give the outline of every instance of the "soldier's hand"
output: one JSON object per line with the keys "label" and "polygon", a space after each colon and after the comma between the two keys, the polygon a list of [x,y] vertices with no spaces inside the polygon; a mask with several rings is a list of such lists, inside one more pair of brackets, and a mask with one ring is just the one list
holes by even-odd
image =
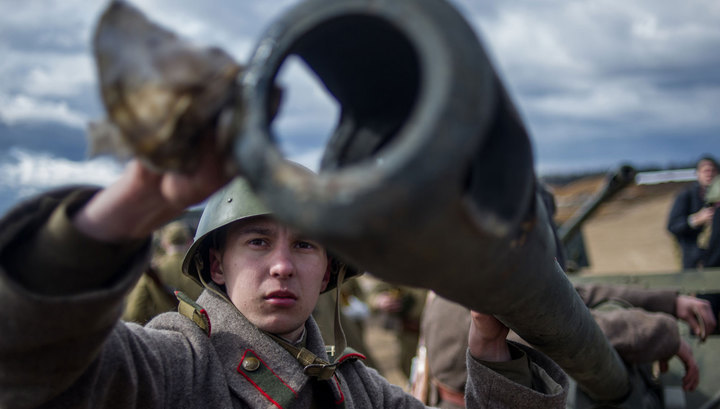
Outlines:
{"label": "soldier's hand", "polygon": [[198,148],[198,155],[202,155],[199,168],[191,174],[182,174],[170,172],[158,173],[147,168],[136,160],[130,162],[119,180],[96,194],[73,218],[74,225],[83,233],[98,240],[111,242],[146,237],[165,223],[180,215],[188,206],[199,203],[228,182],[232,176],[225,174],[224,163],[215,150],[213,138],[206,138],[205,145]]}
{"label": "soldier's hand", "polygon": [[689,325],[693,332],[699,336],[701,340],[705,340],[708,334],[710,334],[715,330],[717,323],[710,302],[699,298],[685,295],[679,295],[676,300],[676,314],[678,318],[684,321]]}
{"label": "soldier's hand", "polygon": [[705,207],[690,216],[689,221],[690,227],[697,228],[711,222],[713,218],[714,212],[714,207]]}
{"label": "soldier's hand", "polygon": [[684,391],[692,391],[696,389],[699,383],[699,369],[692,353],[692,351],[689,345],[685,340],[681,340],[680,348],[677,355],[682,361],[686,371],[686,373],[682,380],[682,386]]}
{"label": "soldier's hand", "polygon": [[401,312],[403,305],[402,300],[395,296],[389,292],[383,292],[375,296],[373,300],[374,307],[379,310],[392,313]]}
{"label": "soldier's hand", "polygon": [[509,361],[511,358],[509,348],[506,339],[510,329],[493,316],[473,311],[471,311],[471,323],[468,338],[470,352],[473,357],[480,360],[497,362],[502,361]]}

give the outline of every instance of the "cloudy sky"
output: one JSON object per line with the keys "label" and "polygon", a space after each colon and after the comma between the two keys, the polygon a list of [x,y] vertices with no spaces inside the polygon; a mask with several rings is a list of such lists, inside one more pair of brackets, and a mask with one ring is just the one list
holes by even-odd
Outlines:
{"label": "cloudy sky", "polygon": [[[692,161],[706,151],[720,156],[720,24],[720,2],[713,0],[670,1],[666,0],[453,0],[484,41],[531,134],[539,174],[584,170],[606,170],[626,161],[635,165],[666,167]],[[0,147],[0,212],[27,195],[64,183],[106,184],[116,177],[122,166],[108,157],[87,160],[86,122],[104,116],[98,97],[93,59],[89,51],[92,32],[105,1],[74,0],[50,1],[0,0]],[[298,0],[247,1],[137,0],[133,3],[153,19],[197,43],[220,46],[240,61],[247,60],[265,28]],[[283,77],[290,89],[276,130],[292,142],[296,134],[328,135],[333,124],[327,120],[338,110],[333,101],[323,94],[307,74],[291,65]],[[313,167],[320,145],[288,143],[285,149],[294,158]]]}

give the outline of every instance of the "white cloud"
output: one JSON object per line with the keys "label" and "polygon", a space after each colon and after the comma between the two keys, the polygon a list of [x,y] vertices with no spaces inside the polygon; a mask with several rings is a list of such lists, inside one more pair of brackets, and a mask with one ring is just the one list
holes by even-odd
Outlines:
{"label": "white cloud", "polygon": [[195,44],[206,46],[218,46],[227,52],[239,61],[244,62],[248,58],[266,18],[259,16],[254,3],[242,4],[232,1],[215,1],[210,8],[204,3],[199,3],[194,1],[166,0],[151,0],[153,1],[134,2],[136,7],[150,20],[173,32]]}
{"label": "white cloud", "polygon": [[108,158],[101,158],[80,162],[73,161],[61,158],[57,158],[45,153],[40,154],[20,149],[11,149],[9,155],[11,160],[0,163],[0,184],[5,189],[19,189],[20,195],[24,197],[31,194],[54,187],[72,184],[88,184],[105,186],[117,179],[121,172],[121,166],[116,162]]}
{"label": "white cloud", "polygon": [[296,4],[299,3],[299,0],[277,0],[272,2],[268,2],[260,1],[251,3],[250,7],[253,11],[253,13],[264,20],[267,20],[276,17]]}
{"label": "white cloud", "polygon": [[304,166],[318,173],[320,166],[320,161],[322,157],[323,152],[323,148],[317,148],[298,155],[292,155],[287,158],[290,160],[299,163]]}
{"label": "white cloud", "polygon": [[291,155],[296,154],[297,145],[302,145],[302,151],[322,149],[336,125],[339,114],[339,106],[334,97],[329,94],[327,90],[312,71],[297,57],[290,57],[285,61],[278,74],[278,82],[283,89],[282,105],[272,126],[282,150]]}
{"label": "white cloud", "polygon": [[543,115],[575,119],[621,121],[632,119],[638,125],[647,125],[645,118],[661,126],[706,126],[717,124],[716,104],[720,99],[720,87],[711,87],[695,90],[667,90],[655,88],[641,82],[625,81],[618,80],[599,87],[593,87],[580,92],[561,94],[552,94],[534,99],[528,103],[528,108]]}
{"label": "white cloud", "polygon": [[[46,2],[42,2],[18,0],[3,0],[3,8],[6,12],[0,14],[0,30],[33,32],[37,31],[54,30],[60,29],[62,33],[59,44],[67,44],[70,37],[75,44],[84,41],[87,28],[94,19],[98,11],[107,2],[100,0],[91,1],[81,0],[69,0]],[[56,37],[46,36],[44,40],[51,44],[58,44]]]}
{"label": "white cloud", "polygon": [[77,53],[65,54],[53,52],[49,53],[11,50],[0,46],[0,55],[4,56],[0,64],[0,121],[8,125],[37,122],[55,122],[78,128],[84,128],[89,115],[87,106],[97,107],[97,96],[93,93],[94,71],[89,56]]}
{"label": "white cloud", "polygon": [[717,2],[702,0],[683,2],[632,1],[611,0],[599,3],[594,0],[496,3],[497,12],[480,14],[476,7],[470,17],[483,34],[492,54],[496,56],[500,66],[517,91],[523,94],[539,88],[560,90],[571,89],[579,83],[590,86],[621,77],[640,73],[644,70],[666,66],[691,67],[699,63],[720,60],[716,51],[720,36],[720,26],[716,23],[720,16],[720,9]]}
{"label": "white cloud", "polygon": [[[679,141],[695,133],[718,128],[717,107],[720,102],[720,88],[715,71],[720,61],[717,50],[720,45],[720,3],[713,0],[692,0],[685,2],[646,0],[631,1],[611,0],[600,2],[589,0],[567,1],[553,0],[480,3],[458,0],[463,2],[495,61],[499,72],[523,116],[530,119],[527,124],[539,144],[562,141],[566,144],[599,143],[617,138],[646,137],[661,132],[666,135],[677,132]],[[577,166],[593,164],[591,154],[587,154]],[[668,145],[669,156],[677,151]]]}
{"label": "white cloud", "polygon": [[87,89],[95,83],[95,77],[94,64],[88,55],[79,54],[61,55],[44,54],[35,56],[31,59],[26,55],[21,57],[26,58],[26,65],[29,61],[34,60],[31,66],[29,66],[25,78],[20,80],[25,92],[35,96],[73,96]]}
{"label": "white cloud", "polygon": [[[624,0],[533,0],[501,1],[451,0],[458,3],[485,42],[510,93],[539,144],[567,139],[579,143],[613,135],[648,134],[657,129],[677,130],[681,138],[692,138],[692,128],[718,129],[717,108],[720,104],[720,86],[715,73],[720,62],[720,2],[713,0],[640,0],[628,2]],[[0,14],[0,120],[10,123],[46,120],[84,127],[88,111],[97,108],[94,67],[89,51],[90,35],[107,0],[67,0],[56,2],[3,0],[4,8],[13,12]],[[195,43],[220,46],[242,62],[248,57],[265,28],[300,0],[256,1],[214,0],[209,4],[192,0],[130,0],[148,16]],[[329,107],[318,86],[309,86],[292,73],[286,77],[291,84],[282,115],[274,125],[279,134],[288,136],[289,155],[318,155],[316,146],[303,139],[315,134],[322,138],[335,124],[337,107]]]}
{"label": "white cloud", "polygon": [[12,96],[0,95],[0,121],[10,125],[40,121],[58,122],[70,126],[78,128],[85,128],[88,119],[84,113],[71,109],[65,101],[52,101],[37,99],[25,95]]}

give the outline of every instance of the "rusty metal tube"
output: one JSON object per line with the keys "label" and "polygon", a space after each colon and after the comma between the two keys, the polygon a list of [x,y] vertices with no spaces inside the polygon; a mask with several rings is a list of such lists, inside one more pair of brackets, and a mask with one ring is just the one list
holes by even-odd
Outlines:
{"label": "rusty metal tube", "polygon": [[[621,399],[629,390],[626,370],[554,259],[554,242],[547,215],[536,195],[531,146],[524,127],[473,30],[455,9],[442,0],[310,0],[299,4],[273,23],[260,41],[242,79],[244,108],[237,116],[240,128],[235,147],[236,160],[246,177],[279,218],[325,243],[333,252],[358,267],[391,282],[431,288],[443,296],[476,310],[493,314],[565,369],[592,398],[606,402]],[[340,120],[326,150],[319,175],[300,173],[279,154],[270,130],[269,97],[278,69],[289,55],[298,55],[315,73],[341,105]]]}

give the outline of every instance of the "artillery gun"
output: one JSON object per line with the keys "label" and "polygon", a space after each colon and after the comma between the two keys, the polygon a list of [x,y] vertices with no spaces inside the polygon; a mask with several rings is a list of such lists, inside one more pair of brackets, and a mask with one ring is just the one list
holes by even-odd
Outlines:
{"label": "artillery gun", "polygon": [[[537,196],[530,141],[517,112],[475,34],[457,11],[443,1],[368,2],[363,0],[301,2],[270,26],[243,74],[243,118],[234,150],[243,172],[279,218],[321,240],[347,261],[388,281],[429,288],[472,309],[493,314],[557,362],[579,383],[582,394],[592,401],[634,407],[632,402],[645,392],[605,339],[554,259],[555,249],[547,215]],[[273,143],[267,108],[275,76],[289,54],[303,59],[342,107],[338,125],[327,146],[319,175],[298,174],[282,157]]]}
{"label": "artillery gun", "polygon": [[558,227],[558,234],[559,246],[562,246],[566,272],[573,273],[588,265],[585,243],[581,229],[583,223],[594,214],[597,209],[605,202],[610,200],[618,193],[634,182],[637,172],[630,164],[623,164],[616,169],[607,172],[602,187],[583,203],[580,208]]}
{"label": "artillery gun", "polygon": [[601,189],[582,205],[580,209],[558,228],[558,235],[563,245],[567,245],[580,228],[585,221],[599,208],[602,203],[609,200],[626,187],[634,182],[637,172],[631,165],[625,164],[619,167],[615,170],[607,173],[604,184]]}
{"label": "artillery gun", "polygon": [[[537,191],[530,140],[521,119],[480,42],[461,14],[445,0],[306,0],[294,6],[273,22],[259,41],[251,60],[238,77],[237,95],[226,96],[231,108],[217,106],[200,117],[220,117],[223,135],[231,134],[233,162],[279,219],[317,239],[344,260],[387,281],[428,288],[471,309],[492,314],[556,362],[577,382],[578,390],[570,401],[588,407],[638,408],[640,404],[651,389],[633,368],[625,365],[597,326],[555,259],[556,249],[550,220]],[[272,130],[275,80],[285,59],[293,55],[305,62],[340,105],[340,118],[326,148],[319,174],[301,172],[279,152]]]}
{"label": "artillery gun", "polygon": [[[663,390],[663,408],[701,408],[705,409],[720,407],[720,365],[720,333],[718,329],[704,341],[699,340],[703,337],[693,333],[686,324],[679,324],[681,335],[691,346],[701,374],[699,387],[693,393],[685,394],[681,389],[681,380],[685,370],[679,360],[671,360],[668,373],[658,374],[657,383]],[[635,274],[618,271],[612,274],[572,275],[569,280],[575,285],[593,284],[626,285],[648,289],[673,289],[682,294],[690,294],[710,301],[717,317],[720,306],[720,268],[713,269],[677,271],[671,273]],[[604,185],[559,227],[558,236],[563,245],[569,245],[573,237],[578,234],[583,223],[589,220],[602,205],[612,200],[621,190],[634,184],[638,172],[629,165],[622,165],[616,169],[607,173]]]}
{"label": "artillery gun", "polygon": [[[679,324],[681,336],[687,340],[692,349],[700,371],[700,384],[694,392],[684,394],[680,386],[685,369],[677,359],[671,360],[668,372],[659,375],[657,382],[663,389],[663,408],[693,408],[708,409],[720,407],[720,333],[717,329],[714,333],[708,335],[704,342],[684,324]],[[678,271],[674,273],[656,274],[627,274],[581,275],[576,275],[569,277],[573,284],[594,284],[630,285],[650,289],[674,289],[683,294],[693,294],[711,301],[716,317],[720,306],[720,267],[700,271],[694,270]]]}
{"label": "artillery gun", "polygon": [[[325,242],[333,251],[351,263],[388,281],[429,288],[472,309],[491,313],[561,365],[579,386],[569,403],[575,407],[663,407],[662,399],[647,399],[652,387],[619,359],[580,302],[567,278],[553,261],[555,250],[545,210],[537,195],[529,138],[520,118],[475,34],[457,11],[444,1],[398,1],[390,2],[310,0],[297,5],[273,23],[259,43],[243,77],[243,121],[235,147],[237,161],[253,186],[282,220]],[[326,148],[319,175],[297,174],[274,146],[267,109],[275,77],[289,54],[302,59],[341,106],[340,120]],[[577,227],[600,203],[631,181],[635,170],[625,166],[575,223]]]}

